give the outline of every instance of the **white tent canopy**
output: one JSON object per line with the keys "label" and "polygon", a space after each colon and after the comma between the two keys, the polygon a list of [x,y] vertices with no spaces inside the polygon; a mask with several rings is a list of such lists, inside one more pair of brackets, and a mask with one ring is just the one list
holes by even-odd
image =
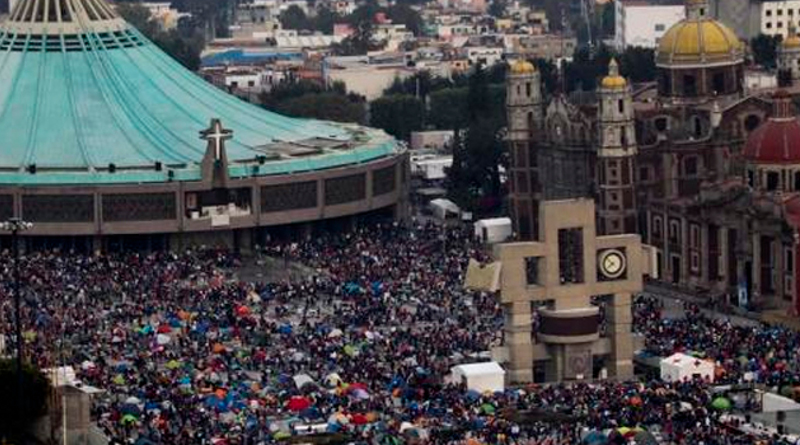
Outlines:
{"label": "white tent canopy", "polygon": [[488,391],[495,392],[504,390],[505,376],[505,370],[496,362],[487,362],[483,363],[465,364],[455,366],[451,368],[451,379],[455,382],[464,382],[469,390],[474,390],[482,393]]}
{"label": "white tent canopy", "polygon": [[660,363],[660,372],[662,380],[670,382],[678,382],[698,376],[711,382],[714,382],[715,372],[715,367],[714,363],[681,353],[676,353],[669,357],[662,359]]}
{"label": "white tent canopy", "polygon": [[476,237],[477,237],[486,243],[496,243],[505,241],[512,236],[512,223],[510,218],[506,217],[501,218],[481,219],[474,224],[474,232]]}

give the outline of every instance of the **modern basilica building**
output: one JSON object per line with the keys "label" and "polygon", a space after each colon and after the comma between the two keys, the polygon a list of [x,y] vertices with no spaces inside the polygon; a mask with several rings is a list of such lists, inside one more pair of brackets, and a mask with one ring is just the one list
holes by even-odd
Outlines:
{"label": "modern basilica building", "polygon": [[33,223],[25,238],[30,248],[57,246],[88,250],[126,247],[175,248],[190,244],[221,244],[244,247],[256,244],[271,228],[304,222],[306,229],[321,221],[345,221],[368,214],[403,216],[406,206],[408,168],[405,148],[381,131],[352,125],[291,118],[268,112],[224,93],[182,67],[130,26],[103,0],[24,0],[17,2],[7,21],[0,25],[0,220],[18,217]]}

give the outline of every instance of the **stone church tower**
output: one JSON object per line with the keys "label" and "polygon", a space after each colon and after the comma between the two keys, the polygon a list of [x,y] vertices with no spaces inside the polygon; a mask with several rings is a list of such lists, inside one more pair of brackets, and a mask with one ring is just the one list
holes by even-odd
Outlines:
{"label": "stone church tower", "polygon": [[597,154],[597,193],[598,233],[606,235],[612,235],[626,233],[637,233],[637,218],[635,184],[635,158],[637,151],[633,105],[631,88],[627,81],[619,73],[617,62],[611,59],[608,76],[602,79],[598,95],[598,128],[599,132]]}
{"label": "stone church tower", "polygon": [[511,159],[509,171],[510,185],[510,200],[512,216],[515,225],[514,230],[519,240],[535,240],[538,236],[538,227],[539,203],[541,199],[539,168],[536,149],[537,141],[542,135],[542,124],[543,116],[540,74],[530,62],[519,60],[510,65],[507,77],[507,119],[508,139]]}

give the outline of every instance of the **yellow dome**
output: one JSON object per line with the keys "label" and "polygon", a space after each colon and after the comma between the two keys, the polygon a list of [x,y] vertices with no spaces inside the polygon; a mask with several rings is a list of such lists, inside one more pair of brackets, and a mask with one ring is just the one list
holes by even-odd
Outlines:
{"label": "yellow dome", "polygon": [[607,89],[621,89],[626,87],[627,83],[626,79],[619,74],[619,69],[618,64],[615,59],[612,58],[609,65],[608,75],[603,78],[601,82],[601,87]]}
{"label": "yellow dome", "polygon": [[782,46],[785,48],[796,48],[800,47],[800,37],[796,35],[790,35],[782,42]]}
{"label": "yellow dome", "polygon": [[716,20],[702,18],[694,20],[684,20],[672,26],[660,40],[657,55],[657,64],[661,66],[690,65],[723,64],[739,63],[743,61],[743,50],[742,43],[731,29]]}
{"label": "yellow dome", "polygon": [[621,76],[607,76],[602,79],[601,86],[608,89],[619,89],[624,88],[628,85],[626,79]]}
{"label": "yellow dome", "polygon": [[516,75],[523,74],[533,74],[536,70],[535,66],[531,63],[525,60],[520,59],[512,63],[510,67],[511,73]]}

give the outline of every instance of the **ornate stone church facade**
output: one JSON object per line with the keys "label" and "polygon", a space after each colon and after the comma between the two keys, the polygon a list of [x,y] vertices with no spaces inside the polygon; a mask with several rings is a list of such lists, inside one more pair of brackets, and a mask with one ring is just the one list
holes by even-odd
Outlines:
{"label": "ornate stone church facade", "polygon": [[745,87],[745,48],[730,28],[710,17],[708,0],[686,0],[687,18],[673,26],[660,41],[656,54],[657,82],[635,86],[622,76],[614,60],[594,93],[544,95],[541,89],[541,77],[533,65],[522,60],[511,64],[507,79],[507,94],[510,202],[516,237],[521,241],[538,239],[539,207],[543,201],[586,197],[596,200],[596,224],[598,235],[640,234],[643,243],[654,247],[655,280],[753,308],[786,310],[796,313],[800,307],[800,255],[798,230],[800,219],[800,125],[791,98],[800,92],[800,38],[793,34],[779,48],[778,89],[747,91]]}

